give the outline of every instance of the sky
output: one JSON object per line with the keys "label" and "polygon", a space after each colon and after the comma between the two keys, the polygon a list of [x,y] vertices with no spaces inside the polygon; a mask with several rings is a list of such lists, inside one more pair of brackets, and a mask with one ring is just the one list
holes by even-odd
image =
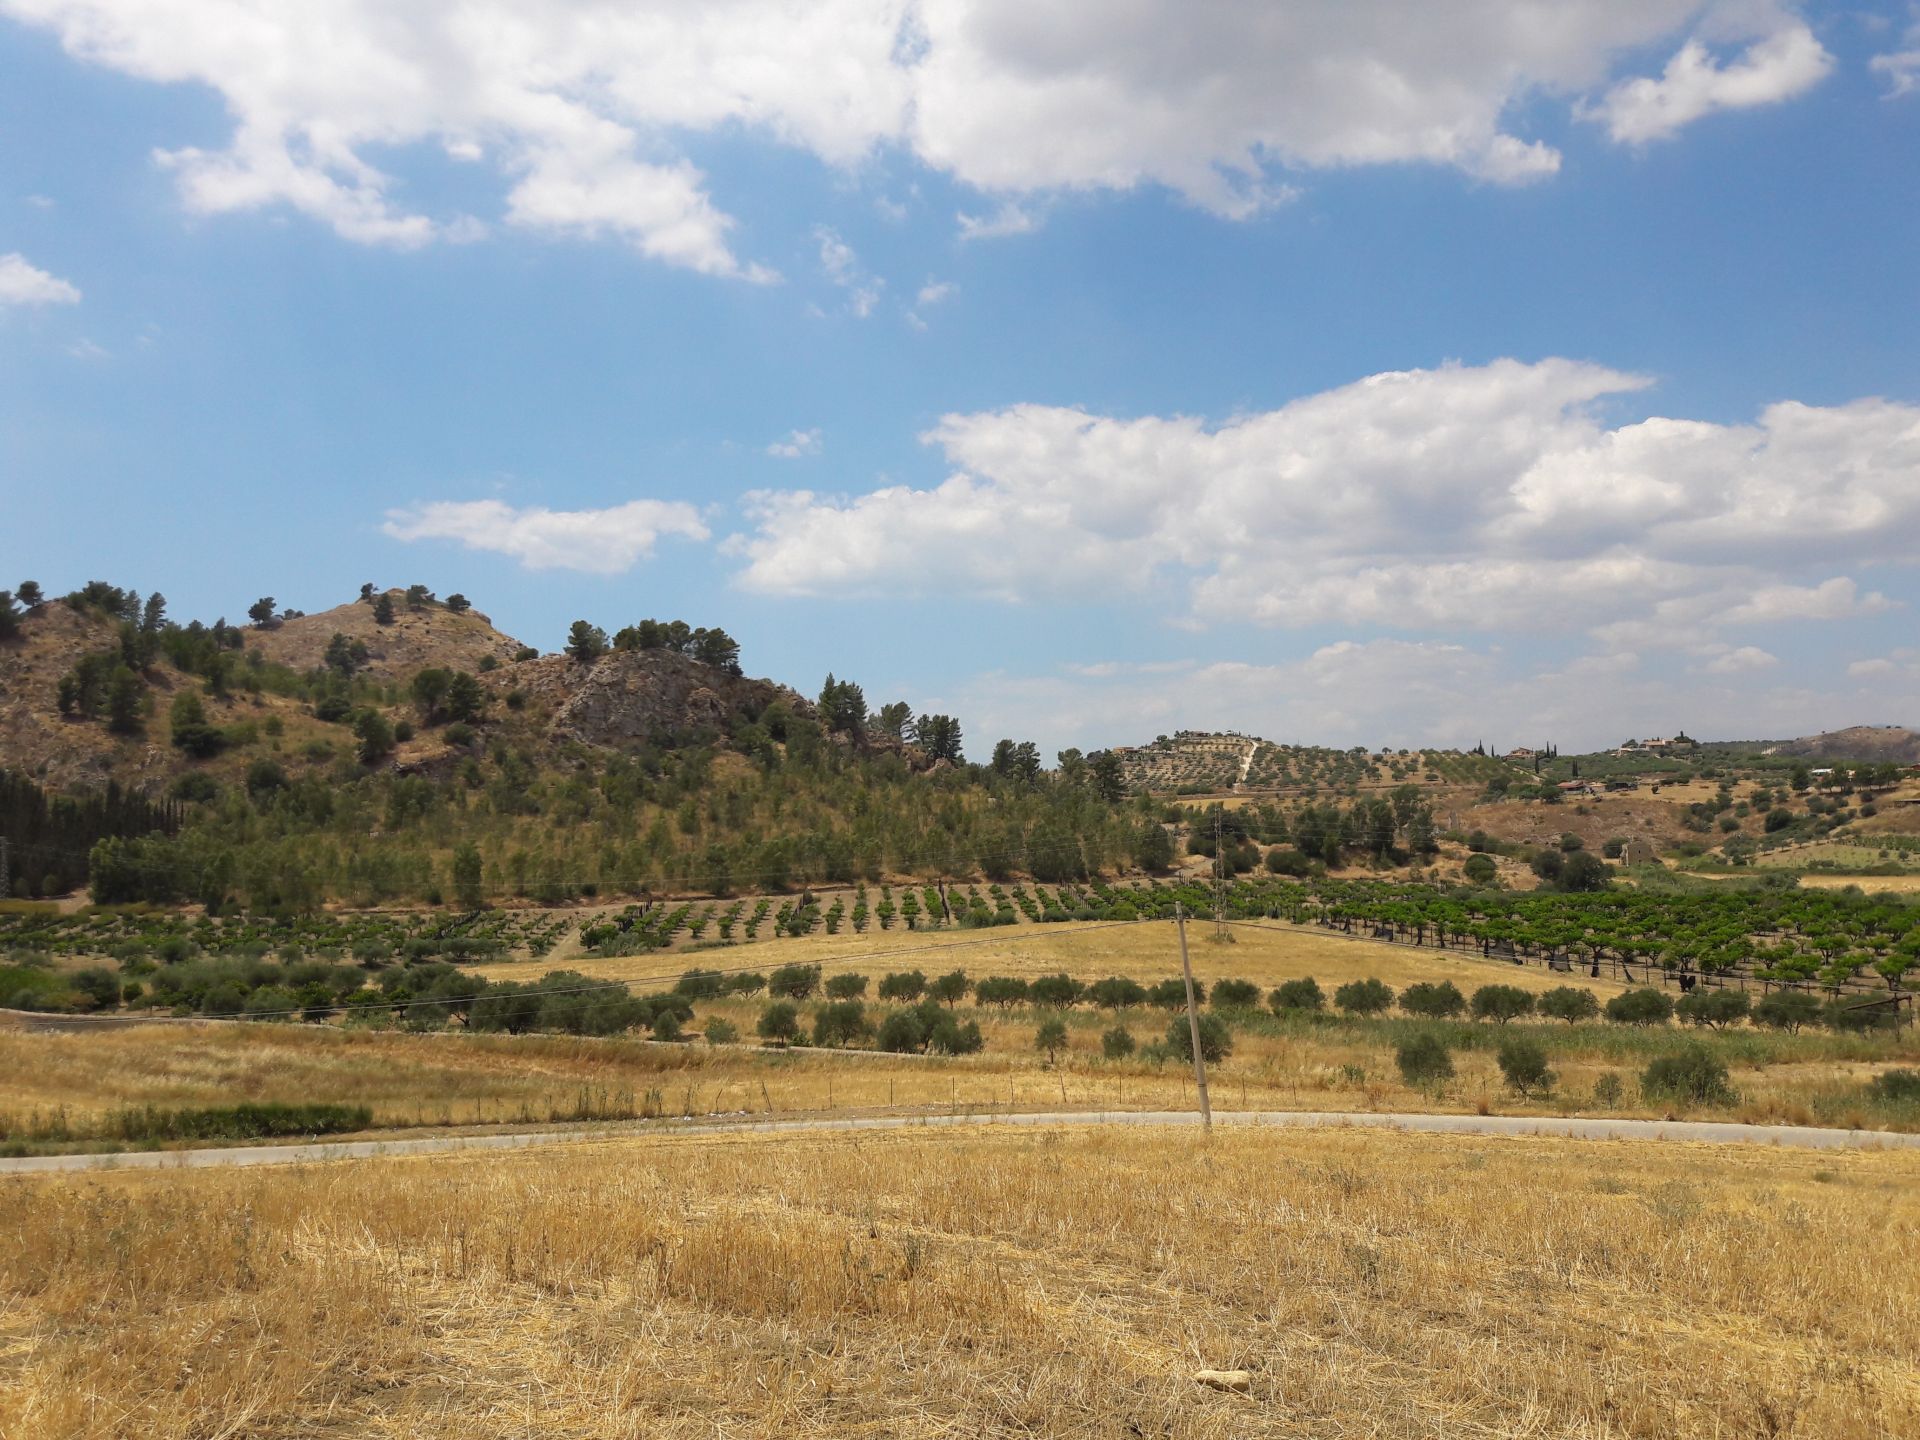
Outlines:
{"label": "sky", "polygon": [[364,581],[465,593],[508,634],[554,651],[576,617],[613,629],[647,615],[727,628],[749,669],[814,693],[829,670],[882,701],[958,715],[975,759],[1002,736],[1091,750],[1196,727],[1338,746],[1613,745],[1630,736],[1777,737],[1851,724],[1920,723],[1920,268],[1920,7],[1751,0],[1050,0],[0,0],[0,587],[30,577],[57,593],[94,578],[165,594],[175,617],[239,618],[259,595],[310,612],[350,600]]}

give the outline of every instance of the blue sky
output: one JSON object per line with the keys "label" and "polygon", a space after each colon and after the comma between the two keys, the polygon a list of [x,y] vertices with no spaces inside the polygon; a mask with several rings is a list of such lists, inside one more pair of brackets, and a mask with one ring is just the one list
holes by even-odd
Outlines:
{"label": "blue sky", "polygon": [[236,617],[261,593],[309,611],[350,598],[363,580],[465,591],[510,634],[555,649],[571,620],[679,616],[735,632],[749,668],[812,691],[829,668],[885,698],[958,713],[977,752],[1003,734],[1092,749],[1192,724],[1333,744],[1602,743],[1675,728],[1724,737],[1920,719],[1911,558],[1920,539],[1919,16],[1906,7],[1567,0],[1546,24],[1525,0],[1255,7],[907,0],[418,4],[400,22],[371,0],[252,7],[237,0],[0,0],[0,575],[63,589],[93,576],[167,593],[175,614]]}

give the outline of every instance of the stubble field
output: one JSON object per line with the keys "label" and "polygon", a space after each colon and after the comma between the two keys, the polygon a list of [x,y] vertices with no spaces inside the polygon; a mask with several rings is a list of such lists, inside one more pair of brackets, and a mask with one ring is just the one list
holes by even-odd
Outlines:
{"label": "stubble field", "polygon": [[[1888,1255],[1920,1218],[1920,1157],[1889,1153],[1808,1154],[1760,1149],[1328,1132],[1149,1131],[685,1138],[483,1156],[6,1182],[0,1200],[20,1220],[0,1259],[0,1433],[33,1437],[560,1436],[1819,1436],[1829,1440],[1920,1435],[1920,1272]],[[1215,1390],[1193,1378],[1200,1368],[1248,1370],[1250,1390]]]}

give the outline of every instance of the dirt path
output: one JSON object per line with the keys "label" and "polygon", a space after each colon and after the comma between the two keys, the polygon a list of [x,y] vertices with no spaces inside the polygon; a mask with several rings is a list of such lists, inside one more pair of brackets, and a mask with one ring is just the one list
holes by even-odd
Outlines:
{"label": "dirt path", "polygon": [[[1196,1113],[1182,1112],[1052,1112],[966,1115],[821,1117],[809,1119],[660,1122],[597,1129],[148,1152],[44,1156],[0,1159],[0,1175],[143,1169],[238,1167],[381,1157],[434,1155],[469,1150],[518,1149],[532,1146],[679,1135],[760,1134],[957,1127],[1111,1125],[1189,1127],[1199,1123]],[[1606,1140],[1660,1140],[1708,1143],[1768,1144],[1803,1149],[1920,1149],[1920,1134],[1691,1121],[1419,1114],[1263,1111],[1220,1113],[1216,1125],[1288,1128],[1349,1126],[1396,1129],[1409,1132]]]}

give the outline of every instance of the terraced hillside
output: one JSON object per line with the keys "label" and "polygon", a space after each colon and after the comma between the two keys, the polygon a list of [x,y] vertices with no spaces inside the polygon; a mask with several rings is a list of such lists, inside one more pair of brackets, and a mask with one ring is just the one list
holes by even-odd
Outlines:
{"label": "terraced hillside", "polygon": [[1514,775],[1514,766],[1496,758],[1453,750],[1371,751],[1362,746],[1344,750],[1319,746],[1282,744],[1233,732],[1183,731],[1142,746],[1116,749],[1127,785],[1136,792],[1200,794],[1236,790],[1346,789],[1352,787],[1409,783],[1482,784],[1497,775]]}

